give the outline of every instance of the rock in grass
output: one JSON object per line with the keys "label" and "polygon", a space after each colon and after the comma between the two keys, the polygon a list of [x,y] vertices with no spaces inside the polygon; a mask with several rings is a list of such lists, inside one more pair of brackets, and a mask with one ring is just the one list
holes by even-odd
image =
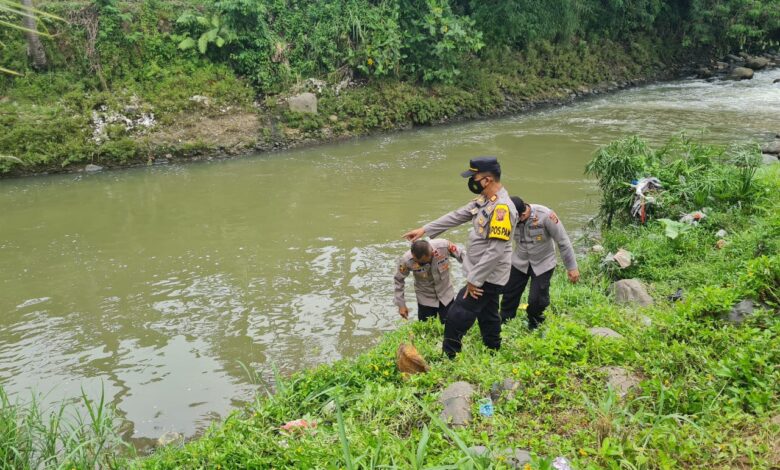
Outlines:
{"label": "rock in grass", "polygon": [[722,229],[721,229],[714,235],[719,238],[725,238],[727,235],[728,234],[726,230]]}
{"label": "rock in grass", "polygon": [[780,154],[780,140],[776,140],[766,144],[761,149],[763,154],[767,154],[776,155]]}
{"label": "rock in grass", "polygon": [[594,327],[587,330],[593,337],[608,338],[619,339],[623,339],[624,337],[610,328],[602,327]]}
{"label": "rock in grass", "polygon": [[501,384],[497,382],[492,385],[490,394],[493,402],[497,402],[501,399],[512,400],[514,397],[516,392],[520,385],[520,383],[510,378],[506,378]]}
{"label": "rock in grass", "polygon": [[618,304],[637,304],[641,306],[653,305],[653,300],[647,292],[646,288],[642,282],[636,279],[623,279],[612,284],[610,290]]}
{"label": "rock in grass", "polygon": [[287,103],[289,107],[290,111],[313,114],[317,114],[317,107],[318,101],[316,95],[312,93],[301,93],[301,94],[288,98]]}
{"label": "rock in grass", "polygon": [[184,436],[180,433],[173,431],[169,431],[160,436],[157,441],[157,446],[162,447],[172,445],[179,445],[183,444],[184,440]]}
{"label": "rock in grass", "polygon": [[84,171],[89,172],[98,172],[103,170],[103,167],[98,165],[93,164],[89,164],[85,166]]}
{"label": "rock in grass", "polygon": [[468,449],[473,456],[484,457],[493,460],[499,460],[511,468],[521,468],[526,464],[531,462],[531,456],[529,451],[521,449],[513,449],[509,448],[497,451],[490,452],[488,448],[484,446],[474,446]]}
{"label": "rock in grass", "polygon": [[611,366],[606,367],[602,367],[598,369],[600,372],[604,372],[607,376],[607,385],[612,388],[619,397],[623,398],[633,389],[638,388],[640,381],[638,377],[629,371],[621,367]]}
{"label": "rock in grass", "polygon": [[747,299],[740,302],[733,306],[731,310],[724,319],[733,324],[739,325],[744,322],[746,318],[752,315],[755,309],[754,301]]}
{"label": "rock in grass", "polygon": [[452,384],[443,391],[440,397],[439,401],[443,404],[444,408],[441,414],[441,419],[453,426],[464,426],[469,424],[472,420],[471,409],[471,397],[475,392],[473,386],[466,382],[460,381]]}
{"label": "rock in grass", "polygon": [[765,165],[770,165],[777,164],[780,160],[778,155],[766,154],[762,154],[762,163]]}

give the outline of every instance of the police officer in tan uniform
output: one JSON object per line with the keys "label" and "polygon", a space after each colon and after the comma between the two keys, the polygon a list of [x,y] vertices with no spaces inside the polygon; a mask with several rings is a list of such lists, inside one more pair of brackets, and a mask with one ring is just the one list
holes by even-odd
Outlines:
{"label": "police officer in tan uniform", "polygon": [[414,278],[414,287],[418,308],[418,320],[423,321],[438,315],[440,322],[445,323],[447,312],[455,295],[450,276],[450,257],[462,263],[462,252],[458,246],[444,239],[437,239],[432,241],[418,240],[413,243],[411,249],[400,258],[394,278],[395,288],[395,303],[398,307],[400,316],[407,320],[409,311],[406,305],[404,295],[405,279],[411,273]]}
{"label": "police officer in tan uniform", "polygon": [[461,349],[461,341],[466,332],[478,321],[483,342],[488,348],[499,349],[501,344],[501,320],[499,314],[499,296],[510,275],[512,250],[511,237],[518,218],[515,207],[501,181],[501,166],[495,157],[480,157],[471,160],[469,169],[461,174],[468,182],[468,189],[479,196],[474,200],[428,224],[405,234],[404,238],[413,241],[427,235],[433,239],[448,229],[470,222],[469,242],[463,264],[468,283],[458,294],[449,310],[444,333],[443,352],[452,359]]}
{"label": "police officer in tan uniform", "polygon": [[513,252],[511,274],[509,280],[504,289],[500,312],[503,323],[514,318],[522,295],[530,279],[530,286],[527,311],[529,329],[534,330],[544,322],[544,311],[550,302],[549,293],[550,281],[557,261],[555,248],[557,244],[571,283],[576,283],[580,276],[572,244],[563,226],[554,211],[544,206],[536,204],[526,204],[520,197],[512,196],[512,201],[519,215],[519,221],[514,232],[515,247]]}

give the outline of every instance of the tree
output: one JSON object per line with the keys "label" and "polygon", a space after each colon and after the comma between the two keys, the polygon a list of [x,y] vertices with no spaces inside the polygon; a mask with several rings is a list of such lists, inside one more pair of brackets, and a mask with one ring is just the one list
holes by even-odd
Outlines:
{"label": "tree", "polygon": [[26,12],[22,17],[24,27],[28,46],[28,53],[32,61],[32,65],[34,69],[39,71],[47,68],[47,59],[37,29],[37,18],[35,15],[35,9],[31,0],[22,0],[22,4]]}

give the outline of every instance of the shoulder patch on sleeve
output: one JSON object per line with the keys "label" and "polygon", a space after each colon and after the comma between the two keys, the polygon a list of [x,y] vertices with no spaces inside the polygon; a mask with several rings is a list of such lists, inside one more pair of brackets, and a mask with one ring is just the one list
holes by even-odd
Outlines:
{"label": "shoulder patch on sleeve", "polygon": [[493,211],[490,223],[489,238],[504,240],[509,240],[511,235],[512,227],[509,207],[505,204],[498,204]]}
{"label": "shoulder patch on sleeve", "polygon": [[408,273],[408,268],[406,264],[405,263],[401,263],[399,266],[399,270],[401,274],[405,274],[404,275]]}
{"label": "shoulder patch on sleeve", "polygon": [[550,211],[548,218],[556,224],[560,223],[559,222],[559,220],[555,212],[554,211]]}

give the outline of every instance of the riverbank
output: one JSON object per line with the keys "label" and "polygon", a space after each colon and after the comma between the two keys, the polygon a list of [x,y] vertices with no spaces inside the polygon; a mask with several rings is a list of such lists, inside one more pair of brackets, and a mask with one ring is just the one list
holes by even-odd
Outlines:
{"label": "riverbank", "polygon": [[[612,228],[604,228],[599,238],[582,241],[588,253],[580,259],[582,283],[569,285],[562,270],[553,277],[550,318],[543,332],[529,335],[521,318],[506,325],[502,350],[494,355],[482,347],[476,327],[466,338],[463,353],[453,362],[440,357],[441,326],[434,323],[404,325],[360,356],[276,379],[272,388],[257,377],[258,396],[250,403],[184,446],[176,442],[147,457],[128,460],[113,453],[121,451],[105,423],[97,428],[85,417],[78,435],[63,429],[62,439],[74,445],[52,446],[51,464],[87,468],[92,461],[116,468],[303,468],[335,465],[348,468],[386,466],[402,468],[462,464],[480,468],[509,466],[504,449],[529,451],[531,468],[548,468],[552,459],[563,455],[577,468],[602,468],[622,465],[643,468],[773,468],[780,464],[778,405],[780,319],[777,312],[780,292],[780,214],[776,195],[780,185],[780,164],[760,167],[757,149],[713,147],[679,139],[655,151],[633,138],[609,145],[589,168],[608,194],[625,195],[624,180],[647,174],[657,175],[666,186],[649,223],[640,227],[629,221],[624,204],[617,207]],[[439,419],[442,392],[456,381],[466,381],[475,389],[468,410],[473,419],[466,427],[450,428]],[[0,434],[0,449],[36,449],[21,411],[3,403],[0,415],[10,433]],[[429,373],[405,378],[395,369],[395,351],[413,332],[415,344],[432,368]],[[654,302],[650,305],[621,304],[608,288],[621,279],[639,279]],[[658,219],[678,220],[682,214],[700,209],[706,205],[706,217],[696,226],[678,225]],[[623,269],[603,258],[621,248],[633,253],[631,266]],[[479,413],[477,400],[494,395],[494,415],[486,418]],[[302,418],[317,427],[283,430],[286,423]],[[498,453],[491,461],[476,457],[482,446]],[[67,459],[68,449],[83,443],[83,453]],[[27,469],[24,452],[9,466]],[[738,311],[731,309],[745,299],[753,299],[752,310],[743,303]],[[625,168],[625,174],[607,173],[606,168]]]}
{"label": "riverbank", "polygon": [[[690,60],[677,61],[655,43],[633,43],[629,48],[605,40],[601,44],[572,47],[550,46],[526,53],[510,52],[505,56],[476,59],[466,69],[458,84],[428,86],[391,80],[366,82],[347,78],[331,83],[315,79],[301,81],[287,92],[254,101],[251,87],[224,67],[214,66],[196,70],[176,69],[154,85],[138,83],[110,93],[68,90],[70,77],[67,73],[21,79],[0,98],[0,127],[5,131],[0,139],[0,154],[11,156],[0,160],[0,178],[64,172],[77,172],[227,158],[341,141],[378,133],[517,114],[651,82],[669,80],[707,71],[708,77],[716,73]],[[715,70],[727,71],[744,64],[745,59],[732,55],[730,62],[706,61]],[[766,54],[760,68],[771,68],[780,64],[780,55]]]}

